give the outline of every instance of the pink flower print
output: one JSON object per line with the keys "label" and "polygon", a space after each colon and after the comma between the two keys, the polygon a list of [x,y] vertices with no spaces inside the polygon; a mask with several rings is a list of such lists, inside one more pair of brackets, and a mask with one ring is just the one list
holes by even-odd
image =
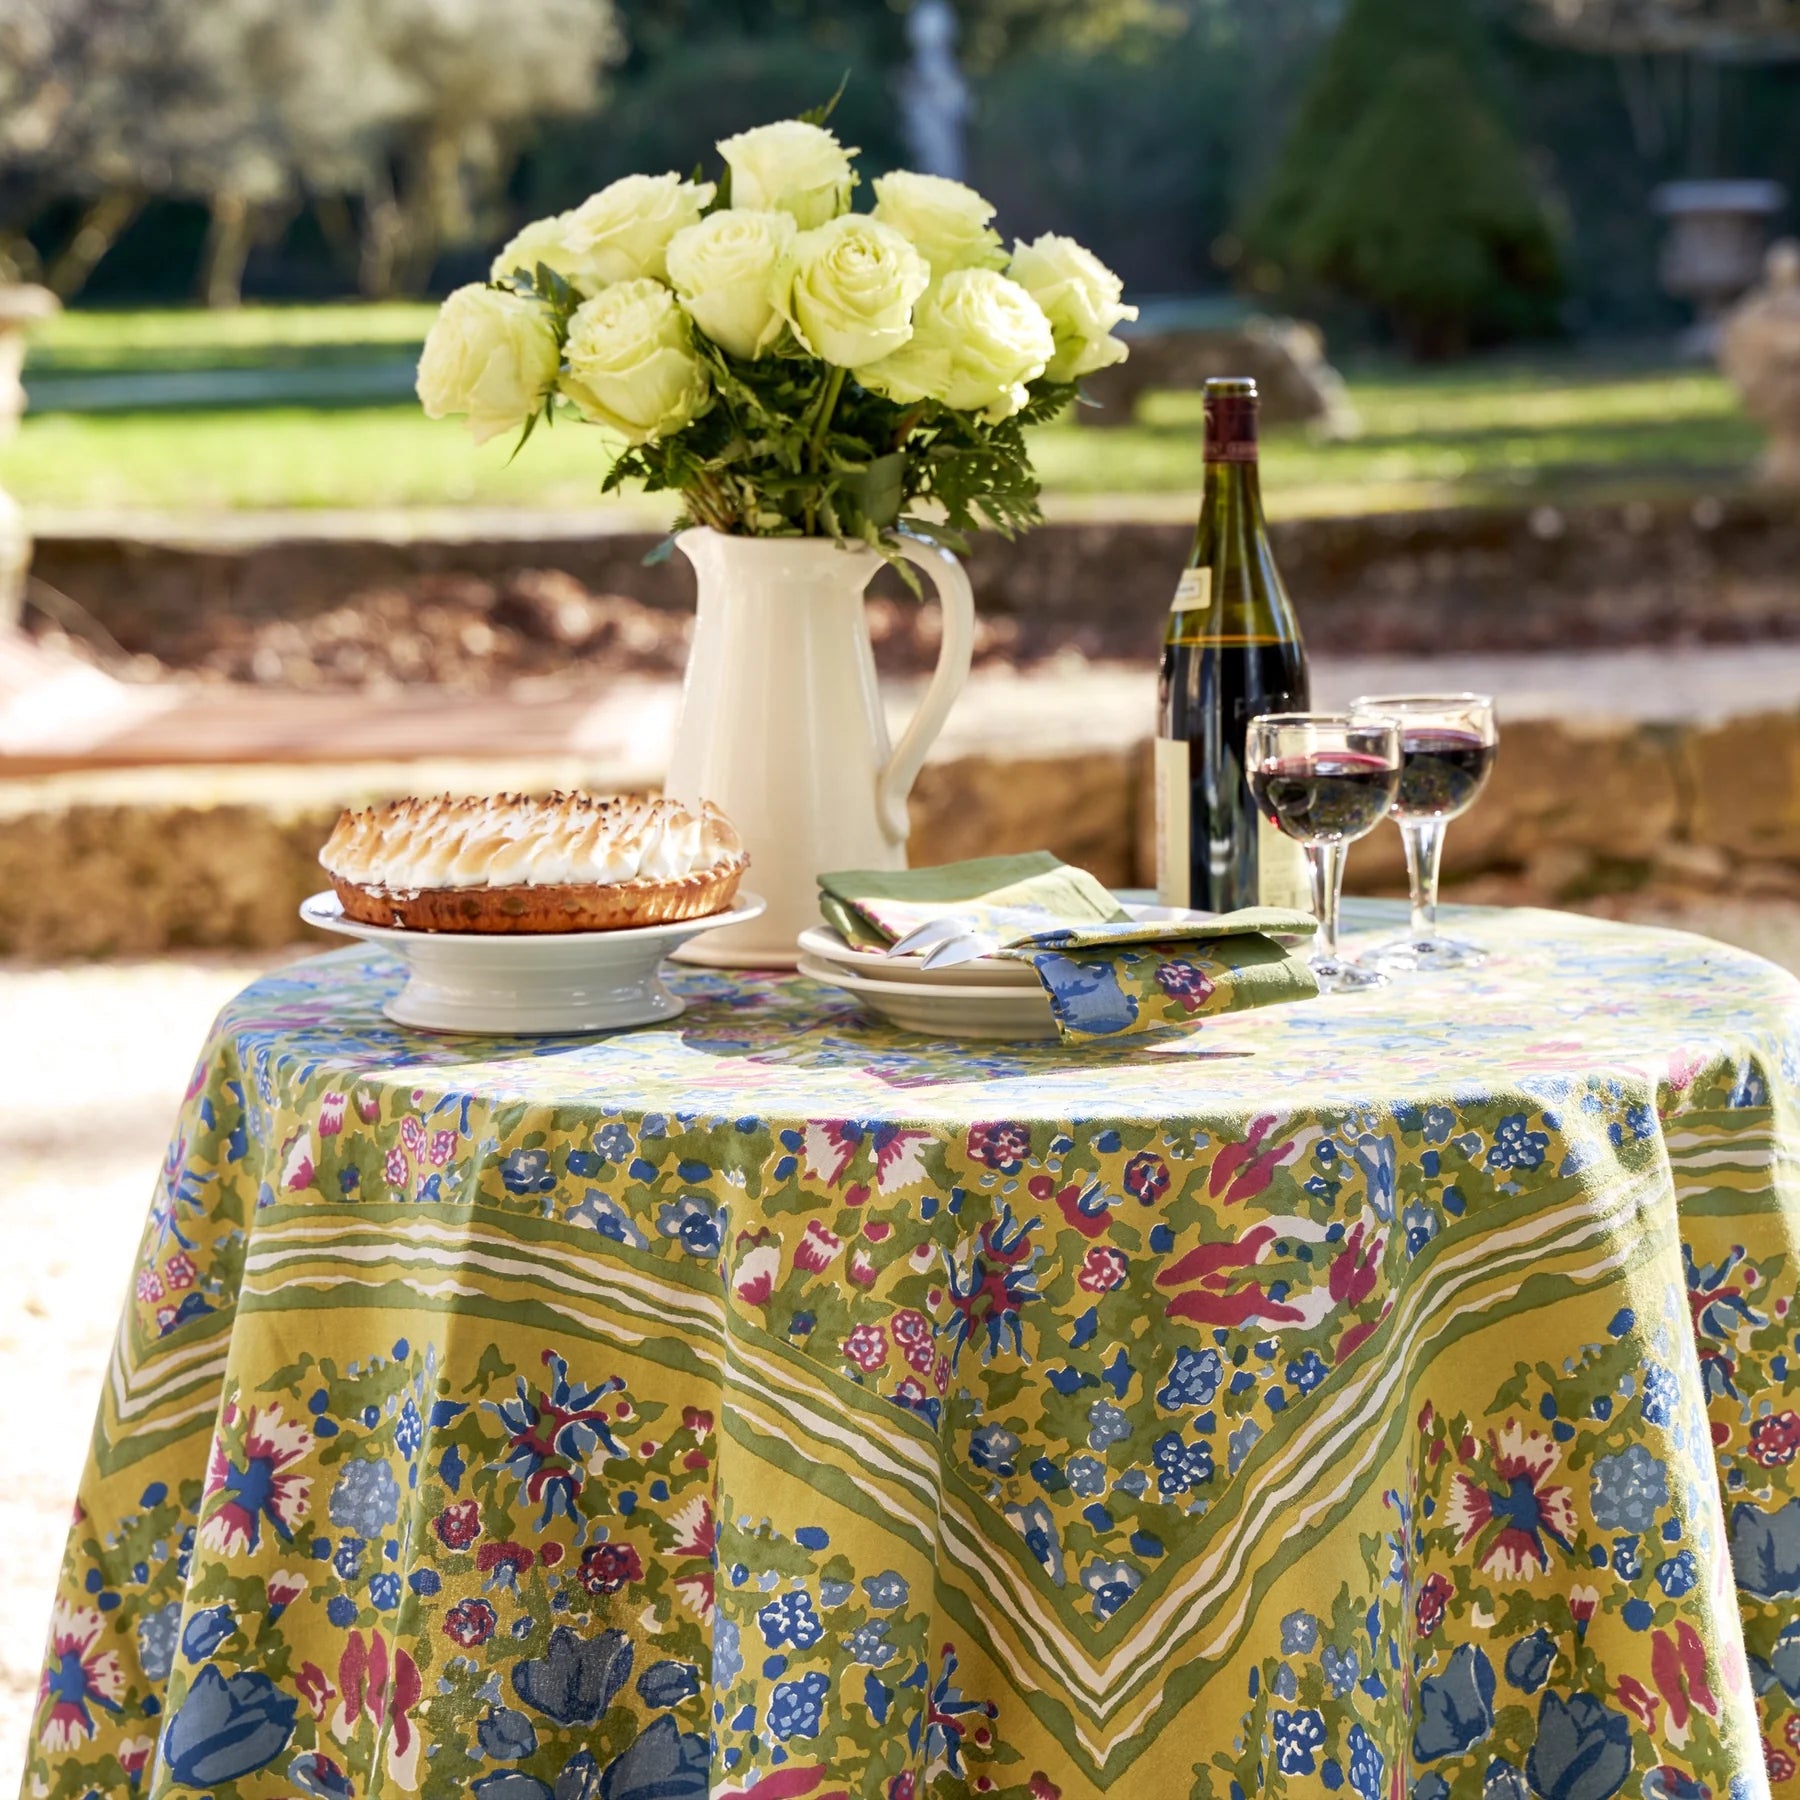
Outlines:
{"label": "pink flower print", "polygon": [[411,1173],[410,1164],[401,1148],[397,1146],[389,1149],[384,1164],[384,1174],[391,1187],[402,1188],[409,1184]]}
{"label": "pink flower print", "polygon": [[796,1267],[813,1272],[823,1272],[842,1250],[842,1239],[815,1218],[808,1222],[800,1244],[796,1249],[794,1259]]}
{"label": "pink flower print", "polygon": [[1217,1151],[1209,1177],[1209,1193],[1228,1205],[1259,1196],[1269,1188],[1277,1168],[1296,1147],[1296,1140],[1287,1140],[1264,1150],[1263,1141],[1277,1122],[1275,1115],[1263,1115],[1253,1120],[1245,1141],[1223,1146]]}
{"label": "pink flower print", "polygon": [[157,1308],[155,1317],[159,1333],[166,1333],[173,1328],[177,1321],[177,1313],[175,1308],[167,1306]]}
{"label": "pink flower print", "polygon": [[863,1287],[869,1287],[874,1284],[877,1273],[873,1259],[861,1248],[852,1251],[849,1264],[849,1274],[852,1281]]}
{"label": "pink flower print", "polygon": [[902,1309],[893,1316],[889,1326],[895,1342],[899,1344],[905,1361],[912,1369],[921,1374],[929,1374],[933,1360],[933,1330],[930,1320],[922,1313],[912,1309]]}
{"label": "pink flower print", "polygon": [[780,1245],[771,1242],[754,1246],[741,1256],[732,1286],[738,1298],[747,1304],[759,1306],[766,1304],[772,1295],[780,1264]]}
{"label": "pink flower print", "polygon": [[1116,1248],[1096,1246],[1089,1249],[1077,1275],[1078,1284],[1085,1290],[1097,1294],[1109,1292],[1123,1283],[1126,1278],[1128,1265],[1125,1255]]}
{"label": "pink flower print", "polygon": [[122,1768],[135,1786],[144,1769],[148,1764],[155,1747],[155,1738],[148,1736],[127,1738],[121,1741],[115,1752]]}
{"label": "pink flower print", "polygon": [[481,1522],[478,1502],[473,1497],[449,1502],[434,1520],[433,1526],[441,1542],[452,1551],[466,1550],[480,1534]]}
{"label": "pink flower print", "polygon": [[428,1155],[429,1161],[433,1167],[441,1167],[448,1163],[454,1152],[459,1136],[454,1130],[442,1129],[432,1133],[430,1141]]}
{"label": "pink flower print", "polygon": [[427,1152],[427,1140],[425,1128],[415,1116],[407,1115],[401,1120],[400,1131],[402,1146],[414,1160],[423,1160]]}
{"label": "pink flower print", "polygon": [[265,1593],[271,1621],[278,1619],[283,1611],[310,1586],[307,1576],[296,1571],[277,1570],[268,1577],[265,1584]]}
{"label": "pink flower print", "polygon": [[885,1364],[888,1354],[888,1343],[886,1333],[880,1325],[866,1323],[856,1326],[841,1346],[845,1357],[866,1372],[873,1372]]}
{"label": "pink flower print", "polygon": [[136,1276],[135,1289],[138,1300],[143,1303],[150,1304],[162,1298],[165,1290],[162,1282],[153,1269],[141,1269]]}
{"label": "pink flower print", "polygon": [[378,1092],[358,1089],[354,1097],[355,1109],[360,1120],[366,1124],[374,1124],[379,1117],[380,1105]]}
{"label": "pink flower print", "polygon": [[1126,1191],[1144,1205],[1152,1205],[1165,1194],[1170,1184],[1169,1170],[1162,1157],[1154,1152],[1146,1150],[1135,1154],[1126,1165],[1123,1178]]}
{"label": "pink flower print", "polygon": [[481,1598],[470,1598],[453,1605],[445,1617],[442,1629],[446,1635],[463,1648],[473,1648],[484,1644],[492,1637],[498,1621],[494,1606]]}
{"label": "pink flower print", "polygon": [[1184,958],[1165,961],[1157,968],[1155,978],[1165,994],[1184,1012],[1190,1015],[1197,1013],[1213,993],[1215,984],[1206,972]]}
{"label": "pink flower print", "polygon": [[310,1453],[314,1442],[311,1431],[301,1422],[285,1420],[279,1405],[251,1410],[245,1425],[240,1449],[234,1453],[223,1437],[236,1423],[236,1407],[227,1408],[214,1439],[201,1504],[200,1542],[228,1556],[258,1549],[263,1522],[269,1522],[282,1539],[289,1541],[304,1516],[312,1485],[312,1476],[296,1472],[296,1466]]}
{"label": "pink flower print", "polygon": [[163,1278],[169,1291],[180,1291],[193,1287],[198,1279],[197,1266],[186,1252],[178,1251],[167,1259],[163,1267]]}
{"label": "pink flower print", "polygon": [[970,1157],[999,1173],[1016,1174],[1030,1154],[1029,1134],[1025,1127],[1013,1123],[977,1122],[970,1127],[968,1138],[968,1153]]}
{"label": "pink flower print", "polygon": [[1447,1606],[1455,1591],[1452,1583],[1441,1572],[1432,1571],[1418,1592],[1415,1603],[1415,1612],[1419,1636],[1429,1636],[1444,1619]]}
{"label": "pink flower print", "polygon": [[312,1185],[315,1171],[310,1134],[301,1130],[285,1148],[281,1179],[282,1189],[289,1192],[303,1191]]}
{"label": "pink flower print", "polygon": [[717,1540],[716,1522],[709,1496],[702,1494],[693,1497],[668,1518],[668,1523],[677,1535],[669,1548],[679,1557],[698,1560],[701,1566],[676,1575],[674,1585],[684,1604],[704,1623],[711,1623],[715,1603],[715,1581],[713,1564]]}
{"label": "pink flower print", "polygon": [[344,1122],[347,1105],[347,1097],[343,1092],[329,1091],[322,1096],[319,1112],[319,1129],[321,1137],[331,1137],[340,1134]]}
{"label": "pink flower print", "polygon": [[939,1395],[946,1393],[951,1373],[951,1363],[947,1356],[940,1354],[933,1359],[932,1376],[933,1385]]}
{"label": "pink flower print", "polygon": [[126,1684],[117,1652],[99,1647],[105,1626],[101,1612],[59,1600],[53,1610],[49,1649],[40,1678],[38,1704],[44,1715],[38,1737],[44,1749],[52,1753],[68,1750],[98,1734],[93,1708],[117,1714]]}
{"label": "pink flower print", "polygon": [[1494,1486],[1482,1485],[1460,1470],[1453,1478],[1451,1495],[1444,1517],[1465,1550],[1481,1541],[1480,1566],[1490,1575],[1506,1581],[1528,1580],[1550,1568],[1551,1558],[1545,1539],[1571,1554],[1577,1521],[1570,1488],[1547,1481],[1560,1460],[1560,1451],[1548,1436],[1525,1429],[1510,1418],[1499,1432],[1489,1434]]}

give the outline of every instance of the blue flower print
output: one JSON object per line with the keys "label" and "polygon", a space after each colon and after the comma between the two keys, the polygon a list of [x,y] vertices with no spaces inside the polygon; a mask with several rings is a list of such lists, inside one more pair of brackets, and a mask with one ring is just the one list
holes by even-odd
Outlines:
{"label": "blue flower print", "polygon": [[1183,1345],[1176,1349],[1175,1360],[1163,1385],[1156,1395],[1157,1404],[1165,1410],[1205,1406],[1215,1397],[1222,1375],[1222,1364],[1218,1352],[1211,1348],[1196,1350]]}
{"label": "blue flower print", "polygon": [[1509,1649],[1504,1660],[1504,1673],[1509,1683],[1527,1694],[1535,1693],[1547,1678],[1556,1656],[1555,1640],[1541,1627],[1530,1635],[1515,1642]]}
{"label": "blue flower print", "polygon": [[398,1606],[401,1592],[400,1575],[391,1571],[383,1571],[372,1578],[369,1584],[370,1603],[378,1610],[393,1610]]}
{"label": "blue flower print", "polygon": [[1081,1579],[1084,1590],[1091,1596],[1096,1617],[1103,1619],[1110,1617],[1131,1598],[1141,1583],[1141,1574],[1129,1565],[1121,1562],[1094,1561],[1082,1571]]}
{"label": "blue flower print", "polygon": [[1653,1136],[1655,1129],[1654,1118],[1648,1106],[1640,1102],[1627,1107],[1623,1121],[1613,1121],[1608,1128],[1609,1140],[1616,1146],[1623,1146],[1627,1130],[1638,1142]]}
{"label": "blue flower print", "polygon": [[726,1219],[725,1208],[711,1205],[703,1196],[687,1195],[658,1208],[657,1227],[664,1236],[678,1240],[687,1253],[698,1258],[711,1259],[718,1255],[722,1246]]}
{"label": "blue flower print", "polygon": [[1283,1774],[1310,1775],[1316,1771],[1315,1754],[1323,1746],[1325,1739],[1324,1721],[1320,1711],[1308,1708],[1291,1711],[1273,1710],[1270,1719],[1278,1768]]}
{"label": "blue flower print", "polygon": [[346,1581],[354,1581],[360,1573],[362,1556],[367,1547],[367,1541],[360,1537],[346,1535],[341,1541],[331,1560],[333,1568]]}
{"label": "blue flower print", "polygon": [[605,1161],[616,1164],[623,1164],[629,1161],[633,1153],[634,1145],[631,1133],[622,1123],[612,1122],[601,1127],[595,1134],[593,1140],[594,1149]]}
{"label": "blue flower print", "polygon": [[281,1693],[265,1674],[242,1672],[226,1681],[214,1665],[203,1666],[168,1726],[163,1741],[163,1757],[168,1773],[181,1785],[197,1789],[236,1780],[274,1761],[292,1737],[298,1697]]}
{"label": "blue flower print", "polygon": [[1062,1586],[1066,1580],[1061,1543],[1055,1518],[1043,1500],[1035,1499],[1023,1505],[1014,1504],[1004,1507],[1004,1515],[1023,1538],[1027,1549],[1040,1563],[1056,1585]]}
{"label": "blue flower print", "polygon": [[1540,1705],[1537,1736],[1527,1758],[1526,1773],[1532,1792],[1546,1800],[1608,1800],[1622,1788],[1631,1771],[1633,1751],[1631,1725],[1623,1714],[1612,1712],[1590,1693],[1576,1693],[1566,1699],[1547,1688]]}
{"label": "blue flower print", "polygon": [[1104,1464],[1091,1455],[1081,1454],[1071,1458],[1065,1467],[1065,1475],[1072,1492],[1081,1498],[1096,1498],[1105,1492],[1107,1484],[1107,1472]]}
{"label": "blue flower print", "polygon": [[1254,1418],[1245,1418],[1237,1430],[1231,1433],[1228,1439],[1228,1474],[1235,1475],[1245,1459],[1262,1435],[1262,1428]]}
{"label": "blue flower print", "polygon": [[395,1425],[395,1443],[403,1455],[410,1460],[415,1456],[423,1440],[423,1422],[417,1407],[410,1395],[405,1401]]}
{"label": "blue flower print", "polygon": [[1280,1623],[1280,1648],[1284,1655],[1309,1655],[1318,1641],[1319,1620],[1306,1610],[1297,1610],[1284,1616]]}
{"label": "blue flower print", "polygon": [[1505,1760],[1496,1759],[1489,1765],[1484,1777],[1481,1800],[1531,1800],[1523,1773]]}
{"label": "blue flower print", "polygon": [[1464,1753],[1486,1736],[1493,1726],[1494,1671],[1485,1653],[1475,1645],[1461,1644],[1455,1649],[1443,1674],[1425,1678],[1420,1684],[1413,1747],[1414,1758],[1422,1762]]}
{"label": "blue flower print", "polygon": [[638,1679],[635,1685],[638,1694],[648,1706],[655,1708],[675,1707],[700,1692],[699,1670],[692,1663],[675,1660],[663,1660],[650,1665]]}
{"label": "blue flower print", "polygon": [[317,1751],[306,1751],[295,1757],[288,1765],[287,1773],[289,1781],[311,1800],[354,1800],[354,1788],[351,1780],[328,1755]]}
{"label": "blue flower print", "polygon": [[1327,1376],[1330,1370],[1317,1351],[1309,1348],[1300,1358],[1289,1361],[1286,1371],[1287,1381],[1305,1394],[1310,1394]]}
{"label": "blue flower print", "polygon": [[1450,1800],[1450,1787],[1442,1776],[1433,1771],[1426,1771],[1415,1780],[1410,1791],[1410,1800]]}
{"label": "blue flower print", "polygon": [[530,1718],[516,1709],[504,1706],[495,1706],[483,1717],[477,1729],[477,1740],[483,1753],[497,1760],[519,1760],[534,1754],[538,1746],[538,1734]]}
{"label": "blue flower print", "polygon": [[1321,1654],[1321,1665],[1328,1685],[1334,1697],[1342,1698],[1354,1688],[1360,1673],[1358,1653],[1354,1646],[1341,1650],[1327,1644]]}
{"label": "blue flower print", "polygon": [[1415,1201],[1406,1206],[1401,1217],[1407,1254],[1415,1256],[1422,1251],[1437,1233],[1438,1223],[1435,1213],[1421,1202]]}
{"label": "blue flower print", "polygon": [[810,1649],[824,1636],[824,1625],[814,1610],[810,1592],[801,1589],[780,1595],[765,1604],[757,1613],[758,1624],[767,1645],[773,1649],[788,1643],[800,1650]]}
{"label": "blue flower print", "polygon": [[735,1683],[743,1669],[740,1628],[735,1621],[716,1614],[713,1633],[712,1677],[715,1687],[722,1692]]}
{"label": "blue flower print", "polygon": [[181,1605],[180,1601],[171,1601],[160,1609],[145,1616],[137,1627],[140,1666],[145,1677],[152,1682],[160,1683],[166,1679],[172,1668],[180,1625]]}
{"label": "blue flower print", "polygon": [[1652,1528],[1660,1511],[1669,1504],[1665,1465],[1640,1445],[1631,1445],[1617,1455],[1598,1458],[1593,1467],[1590,1502],[1595,1522],[1603,1529],[1645,1532]]}
{"label": "blue flower print", "polygon": [[1157,1486],[1160,1495],[1167,1497],[1183,1494],[1210,1481],[1215,1473],[1210,1447],[1204,1442],[1185,1443],[1178,1432],[1169,1432],[1158,1438],[1152,1448],[1153,1461],[1158,1471]]}
{"label": "blue flower print", "polygon": [[332,1522],[365,1538],[377,1537],[398,1518],[400,1500],[399,1485],[387,1461],[356,1458],[345,1465],[330,1493],[328,1507]]}
{"label": "blue flower print", "polygon": [[904,1578],[894,1571],[886,1571],[863,1579],[862,1586],[871,1607],[880,1610],[891,1610],[904,1606],[909,1596],[909,1587]]}
{"label": "blue flower print", "polygon": [[552,1630],[544,1655],[515,1664],[511,1673],[512,1686],[520,1699],[561,1726],[594,1724],[601,1718],[630,1675],[635,1649],[622,1631],[608,1629],[587,1640],[565,1625]]}
{"label": "blue flower print", "polygon": [[821,1728],[823,1702],[829,1688],[829,1677],[824,1671],[811,1671],[797,1680],[780,1682],[775,1685],[767,1711],[768,1726],[775,1737],[783,1741],[796,1737],[810,1739],[817,1737]]}
{"label": "blue flower print", "polygon": [[1652,1363],[1646,1366],[1643,1385],[1642,1412],[1646,1423],[1660,1427],[1670,1425],[1675,1415],[1679,1398],[1678,1382],[1672,1372],[1660,1365]]}
{"label": "blue flower print", "polygon": [[842,1640],[845,1651],[854,1663],[872,1667],[882,1667],[898,1653],[898,1647],[887,1640],[891,1622],[884,1619],[870,1621],[858,1627]]}
{"label": "blue flower print", "polygon": [[1127,1416],[1121,1408],[1106,1400],[1095,1400],[1088,1410],[1088,1445],[1094,1451],[1103,1451],[1112,1443],[1122,1441],[1129,1437],[1131,1428]]}
{"label": "blue flower print", "polygon": [[1659,1563],[1655,1571],[1655,1577],[1665,1594],[1672,1598],[1679,1598],[1690,1592],[1696,1585],[1698,1574],[1696,1559],[1692,1551],[1684,1549],[1676,1555]]}
{"label": "blue flower print", "polygon": [[1800,1595],[1800,1499],[1793,1499],[1775,1512],[1763,1512],[1749,1502],[1739,1502],[1732,1508],[1728,1530],[1731,1557],[1738,1586],[1761,1600]]}
{"label": "blue flower print", "polygon": [[1494,1141],[1486,1154],[1485,1165],[1489,1170],[1517,1169],[1535,1170],[1543,1164],[1549,1141],[1547,1134],[1529,1130],[1527,1115],[1516,1113],[1504,1117],[1496,1127]]}
{"label": "blue flower print", "polygon": [[499,1167],[503,1184],[511,1194],[525,1195],[552,1191],[557,1184],[551,1172],[549,1152],[541,1149],[520,1149],[512,1152],[500,1161]]}
{"label": "blue flower print", "polygon": [[988,1424],[973,1432],[970,1448],[971,1459],[977,1467],[1002,1476],[1011,1476],[1015,1471],[1015,1458],[1022,1442],[1017,1435],[996,1424]]}
{"label": "blue flower print", "polygon": [[1433,1105],[1426,1108],[1424,1114],[1423,1135],[1426,1143],[1440,1146],[1447,1143],[1455,1125],[1455,1114],[1451,1108],[1441,1105]]}
{"label": "blue flower print", "polygon": [[618,1203],[597,1190],[589,1188],[585,1193],[583,1200],[570,1210],[568,1217],[569,1223],[589,1226],[602,1237],[641,1250],[648,1248],[649,1240]]}
{"label": "blue flower print", "polygon": [[1136,1022],[1139,1010],[1137,1000],[1122,990],[1116,972],[1109,964],[1067,957],[1053,952],[1040,952],[1030,958],[1047,992],[1060,1025],[1089,1036],[1104,1036],[1128,1031]]}
{"label": "blue flower print", "polygon": [[1382,1800],[1386,1760],[1362,1724],[1351,1725],[1347,1741],[1350,1752],[1349,1777],[1351,1787],[1362,1800]]}
{"label": "blue flower print", "polygon": [[553,1795],[575,1800],[658,1800],[706,1800],[709,1781],[710,1749],[707,1737],[698,1733],[681,1732],[672,1716],[666,1714],[653,1721],[596,1779],[593,1756],[584,1749],[571,1758],[558,1778]]}
{"label": "blue flower print", "polygon": [[181,1635],[181,1652],[190,1661],[202,1661],[212,1655],[236,1630],[235,1618],[229,1606],[219,1605],[193,1613]]}

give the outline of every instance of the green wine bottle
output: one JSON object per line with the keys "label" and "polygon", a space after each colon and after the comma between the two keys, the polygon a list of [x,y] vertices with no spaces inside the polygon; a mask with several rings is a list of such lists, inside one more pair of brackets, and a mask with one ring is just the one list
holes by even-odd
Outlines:
{"label": "green wine bottle", "polygon": [[1163,639],[1155,763],[1157,886],[1161,903],[1221,912],[1253,904],[1306,907],[1308,892],[1302,851],[1261,818],[1249,791],[1244,764],[1246,726],[1258,714],[1307,710],[1311,691],[1297,623],[1270,548],[1261,502],[1257,439],[1258,401],[1254,380],[1210,379],[1205,386],[1205,468],[1203,497],[1193,550],[1177,586]]}

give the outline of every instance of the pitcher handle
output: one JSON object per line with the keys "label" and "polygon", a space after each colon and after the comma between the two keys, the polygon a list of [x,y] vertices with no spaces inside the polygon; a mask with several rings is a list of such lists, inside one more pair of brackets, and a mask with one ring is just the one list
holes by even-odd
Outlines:
{"label": "pitcher handle", "polygon": [[898,552],[925,574],[935,588],[942,615],[942,639],[935,671],[916,711],[879,778],[877,795],[880,826],[891,844],[904,844],[909,834],[908,799],[924,761],[951,708],[965,686],[971,668],[974,630],[974,604],[970,581],[956,556],[924,539],[902,532],[897,534]]}

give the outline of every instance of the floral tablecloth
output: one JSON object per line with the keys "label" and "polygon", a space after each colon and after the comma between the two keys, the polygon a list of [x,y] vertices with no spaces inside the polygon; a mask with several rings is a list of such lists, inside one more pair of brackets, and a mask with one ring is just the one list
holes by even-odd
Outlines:
{"label": "floral tablecloth", "polygon": [[[793,977],[680,974],[684,1018],[603,1039],[522,1042],[427,1037],[382,1020],[395,966],[361,948],[283,968],[227,1007],[200,1062],[157,1190],[68,1548],[25,1784],[29,1795],[478,1796],[480,1800],[899,1800],[1352,1794],[1366,1800],[1800,1795],[1800,1423],[1791,1368],[1800,1190],[1800,985],[1762,961],[1694,938],[1522,911],[1457,919],[1498,953],[1468,977],[1226,1018],[1186,1038],[1083,1049],[954,1046],[869,1025],[843,996]],[[100,1094],[70,1110],[70,1134],[104,1128]]]}

